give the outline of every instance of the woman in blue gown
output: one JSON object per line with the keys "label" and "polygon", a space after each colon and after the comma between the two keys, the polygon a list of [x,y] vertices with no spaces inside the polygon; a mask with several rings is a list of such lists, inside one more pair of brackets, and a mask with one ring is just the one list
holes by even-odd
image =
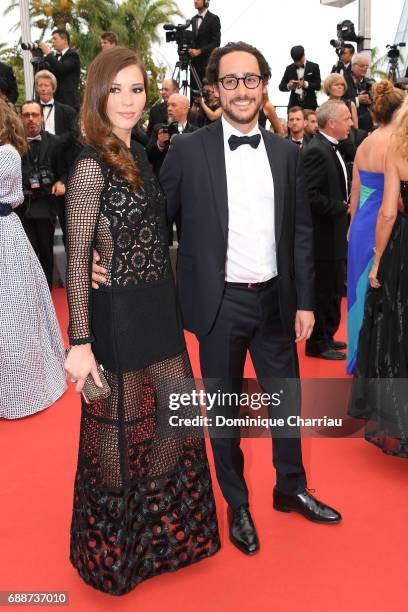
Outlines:
{"label": "woman in blue gown", "polygon": [[351,223],[349,235],[347,285],[347,320],[348,338],[347,373],[352,374],[355,367],[359,334],[363,319],[366,294],[369,285],[368,276],[372,265],[376,223],[383,196],[384,186],[384,172],[385,158],[392,134],[395,130],[395,115],[403,101],[402,92],[394,87],[390,81],[382,81],[374,87],[374,99],[371,111],[379,127],[365,139],[358,149],[353,168],[353,182],[350,205]]}

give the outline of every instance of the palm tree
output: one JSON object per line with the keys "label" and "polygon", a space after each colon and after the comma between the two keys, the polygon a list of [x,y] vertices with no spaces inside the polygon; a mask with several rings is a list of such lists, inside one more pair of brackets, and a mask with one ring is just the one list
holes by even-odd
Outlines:
{"label": "palm tree", "polygon": [[[38,39],[43,40],[54,28],[59,27],[68,29],[70,33],[72,46],[76,48],[80,56],[84,76],[91,61],[100,50],[99,41],[102,31],[111,30],[116,31],[121,44],[138,50],[143,58],[151,79],[150,100],[158,97],[156,81],[162,77],[165,69],[155,65],[152,59],[150,50],[151,44],[160,40],[159,28],[181,14],[174,0],[32,0],[30,9],[31,24],[39,29]],[[4,14],[10,13],[19,6],[19,0],[10,0]],[[19,28],[21,24],[16,24],[15,29]]]}
{"label": "palm tree", "polygon": [[388,62],[388,58],[387,55],[381,56],[379,55],[379,51],[378,47],[373,47],[370,52],[370,72],[371,78],[376,79],[387,79],[387,73],[384,68]]}

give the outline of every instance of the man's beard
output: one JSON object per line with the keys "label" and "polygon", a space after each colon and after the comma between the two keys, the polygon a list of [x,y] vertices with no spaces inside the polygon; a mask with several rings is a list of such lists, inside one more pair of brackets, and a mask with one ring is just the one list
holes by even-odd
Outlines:
{"label": "man's beard", "polygon": [[234,99],[230,102],[228,106],[222,106],[222,109],[227,116],[232,120],[237,123],[242,124],[248,124],[252,122],[258,114],[261,109],[263,105],[262,100],[260,101],[258,106],[254,108],[254,109],[249,116],[244,117],[240,115],[235,114],[233,109],[231,107],[231,103],[240,100],[244,101],[245,100],[252,101],[254,100],[246,97],[242,97]]}

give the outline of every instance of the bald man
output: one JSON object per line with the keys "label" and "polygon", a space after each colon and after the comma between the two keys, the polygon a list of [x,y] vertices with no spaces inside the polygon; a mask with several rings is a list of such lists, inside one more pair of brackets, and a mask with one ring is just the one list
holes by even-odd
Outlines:
{"label": "bald man", "polygon": [[167,110],[167,102],[169,97],[173,94],[179,92],[178,82],[172,79],[171,79],[167,79],[162,82],[161,93],[162,99],[160,102],[156,102],[151,108],[149,114],[149,120],[147,130],[147,134],[150,139],[155,125],[159,123],[166,123],[168,119]]}
{"label": "bald man", "polygon": [[170,95],[167,101],[168,123],[156,124],[154,128],[148,144],[146,150],[154,171],[157,176],[160,172],[161,166],[167,153],[170,141],[173,135],[177,133],[181,134],[195,131],[198,127],[193,125],[188,121],[189,113],[189,101],[187,97],[178,93],[175,93]]}

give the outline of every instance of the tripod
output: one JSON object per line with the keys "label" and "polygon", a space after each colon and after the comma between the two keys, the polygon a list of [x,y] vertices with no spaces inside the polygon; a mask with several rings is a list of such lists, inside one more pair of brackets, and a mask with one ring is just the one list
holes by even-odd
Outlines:
{"label": "tripod", "polygon": [[394,83],[400,79],[399,66],[399,57],[393,58],[395,57],[391,57],[389,63],[389,67],[387,77],[392,83]]}
{"label": "tripod", "polygon": [[[173,71],[172,78],[178,83],[180,91],[183,95],[187,96],[188,89],[192,89],[190,82],[192,79],[192,83],[196,86],[197,90],[201,91],[202,87],[202,83],[194,66],[191,65],[191,61],[189,58],[187,61],[183,60],[179,60],[176,64]],[[189,77],[189,72],[190,74],[190,80]]]}

